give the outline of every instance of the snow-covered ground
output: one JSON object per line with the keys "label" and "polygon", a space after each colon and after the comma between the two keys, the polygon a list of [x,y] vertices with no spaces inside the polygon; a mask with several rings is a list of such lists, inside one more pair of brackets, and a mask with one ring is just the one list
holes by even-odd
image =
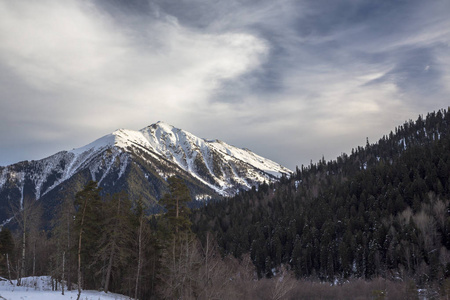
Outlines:
{"label": "snow-covered ground", "polygon": [[[77,299],[77,290],[67,291],[65,289],[65,295],[62,295],[60,287],[58,287],[58,291],[52,291],[51,286],[51,281],[49,276],[42,276],[38,277],[27,277],[22,279],[22,286],[16,286],[17,280],[13,280],[13,285],[8,281],[0,277],[0,299],[14,300],[18,299],[22,300],[62,300]],[[123,295],[111,293],[107,293],[96,291],[82,291],[80,299],[85,300],[120,300],[131,299]]]}

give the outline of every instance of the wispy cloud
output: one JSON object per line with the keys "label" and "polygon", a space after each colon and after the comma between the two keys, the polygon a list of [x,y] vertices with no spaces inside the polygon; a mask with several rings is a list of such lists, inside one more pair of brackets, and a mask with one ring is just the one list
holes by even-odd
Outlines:
{"label": "wispy cloud", "polygon": [[[79,146],[118,127],[137,129],[157,120],[163,120],[202,136],[223,139],[238,146],[247,147],[291,167],[320,158],[323,154],[329,159],[364,142],[366,137],[375,140],[407,119],[446,106],[448,102],[450,71],[450,22],[448,18],[449,1],[376,2],[363,0],[309,1],[282,0],[212,1],[198,0],[114,1],[98,0],[94,2],[45,0],[38,3],[24,0],[0,2],[0,84],[7,88],[0,89],[0,117],[2,124],[0,135],[3,164],[19,159],[38,158],[61,149]],[[27,143],[33,144],[37,150],[13,153],[11,149]],[[11,134],[9,128],[15,128],[15,135]]]}
{"label": "wispy cloud", "polygon": [[3,42],[0,50],[1,68],[16,78],[16,84],[26,88],[26,95],[18,88],[8,93],[16,99],[3,102],[0,117],[14,123],[27,121],[42,129],[43,134],[35,137],[47,142],[54,138],[61,139],[60,135],[47,133],[53,129],[44,124],[55,124],[53,131],[59,131],[64,125],[70,131],[93,129],[92,135],[124,124],[142,126],[162,118],[175,120],[190,111],[191,105],[202,105],[221,83],[258,67],[265,58],[267,47],[264,41],[244,32],[233,32],[217,34],[204,33],[181,26],[175,18],[162,12],[153,12],[146,24],[134,28],[124,27],[100,7],[81,1],[59,1],[47,0],[38,4],[32,1],[2,2],[0,9],[0,38]]}

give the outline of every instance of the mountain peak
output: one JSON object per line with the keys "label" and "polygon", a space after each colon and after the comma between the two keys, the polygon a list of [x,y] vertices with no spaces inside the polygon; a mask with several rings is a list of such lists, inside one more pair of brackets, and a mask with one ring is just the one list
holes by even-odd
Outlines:
{"label": "mountain peak", "polygon": [[154,125],[166,126],[173,127],[175,126],[171,125],[164,121],[159,120],[159,122],[158,120],[155,124],[154,122]]}
{"label": "mountain peak", "polygon": [[150,125],[145,128],[160,128],[167,131],[171,131],[173,129],[179,129],[174,127],[174,126],[163,121],[158,121],[155,123]]}
{"label": "mountain peak", "polygon": [[[165,191],[167,177],[175,175],[185,179],[190,184],[192,196],[202,199],[209,198],[213,195],[231,196],[237,193],[239,189],[248,189],[264,182],[274,181],[283,174],[288,174],[292,171],[268,159],[262,157],[246,149],[241,149],[218,140],[206,140],[161,121],[140,130],[118,129],[82,147],[68,151],[63,151],[41,160],[30,162],[26,164],[7,166],[0,170],[0,196],[9,197],[19,197],[18,202],[30,193],[37,199],[44,197],[53,197],[60,192],[59,197],[63,197],[63,191],[67,188],[72,194],[74,188],[90,180],[98,181],[100,186],[108,193],[125,190],[133,197],[142,197],[150,201],[157,201]],[[0,200],[0,212],[2,207]]]}

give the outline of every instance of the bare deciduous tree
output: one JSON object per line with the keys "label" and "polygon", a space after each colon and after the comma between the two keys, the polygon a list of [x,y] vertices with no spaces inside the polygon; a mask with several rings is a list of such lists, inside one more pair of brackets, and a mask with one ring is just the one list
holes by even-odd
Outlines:
{"label": "bare deciduous tree", "polygon": [[20,230],[21,234],[21,245],[20,266],[18,269],[18,276],[17,285],[21,285],[21,277],[27,276],[26,269],[26,250],[28,235],[31,228],[35,229],[39,227],[39,223],[41,219],[42,211],[38,201],[33,198],[29,196],[24,196],[20,202],[10,202],[10,211],[12,216],[14,220],[17,224]]}

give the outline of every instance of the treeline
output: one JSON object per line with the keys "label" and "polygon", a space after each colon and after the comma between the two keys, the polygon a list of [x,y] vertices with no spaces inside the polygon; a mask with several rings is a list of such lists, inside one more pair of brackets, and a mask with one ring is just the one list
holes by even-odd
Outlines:
{"label": "treeline", "polygon": [[[169,192],[159,200],[165,213],[150,215],[143,201],[131,201],[126,193],[103,195],[95,182],[90,182],[72,198],[61,199],[50,228],[41,224],[43,213],[38,201],[26,198],[11,208],[11,230],[4,227],[0,233],[0,276],[10,279],[28,276],[52,275],[55,289],[92,289],[117,292],[138,299],[292,299],[300,297],[304,299],[348,299],[348,294],[364,298],[383,298],[387,292],[400,298],[417,298],[417,286],[450,296],[450,112],[441,110],[399,127],[376,143],[353,149],[350,155],[343,154],[335,160],[302,166],[290,177],[282,177],[277,184],[264,184],[229,199],[209,202],[204,206],[191,212],[187,204],[192,200],[182,179],[172,177],[167,180]],[[367,293],[357,289],[371,279]],[[331,282],[336,288],[326,288],[315,282]]]}
{"label": "treeline", "polygon": [[379,279],[370,283],[354,280],[342,286],[324,286],[319,282],[297,281],[289,270],[279,268],[275,279],[255,280],[255,268],[248,253],[237,259],[231,255],[221,255],[214,238],[210,232],[202,235],[203,244],[191,230],[190,211],[187,204],[191,200],[187,188],[179,178],[168,178],[170,193],[166,194],[160,201],[167,211],[162,215],[148,217],[143,202],[131,202],[124,192],[102,197],[96,182],[90,182],[72,199],[66,199],[61,203],[51,231],[38,230],[41,211],[37,201],[23,201],[21,209],[15,210],[15,222],[17,226],[13,232],[4,227],[0,233],[0,276],[10,279],[18,279],[17,283],[21,285],[20,277],[51,275],[54,289],[62,292],[79,288],[79,294],[83,300],[82,288],[117,292],[135,299],[296,299],[345,299],[352,297],[363,299],[372,299],[374,295],[388,294],[398,298],[410,298],[417,295],[417,291],[410,285],[402,283],[387,283]]}
{"label": "treeline", "polygon": [[289,178],[283,177],[278,184],[264,185],[224,201],[211,203],[194,213],[194,230],[200,236],[211,229],[216,234],[222,253],[239,256],[249,253],[260,278],[274,276],[282,265],[292,270],[297,278],[314,278],[324,281],[343,282],[351,278],[372,279],[378,277],[393,279],[413,279],[420,287],[440,285],[450,276],[450,217],[449,213],[450,187],[450,111],[440,110],[414,122],[410,121],[399,127],[376,143],[354,149],[350,155],[344,154],[333,161],[327,162],[323,159],[316,164],[301,167]]}
{"label": "treeline", "polygon": [[[45,230],[48,226],[42,226],[42,208],[37,200],[24,198],[23,203],[12,209],[13,218],[10,223],[12,230],[3,227],[1,232],[6,238],[0,241],[0,273],[3,278],[17,279],[17,284],[21,286],[21,278],[29,276],[52,275],[54,289],[62,290],[73,289],[98,289],[121,292],[131,296],[153,293],[147,290],[148,279],[154,276],[153,269],[148,267],[142,269],[142,274],[136,274],[137,266],[143,263],[151,265],[151,261],[154,257],[154,249],[149,241],[154,237],[151,231],[151,221],[147,216],[143,203],[139,201],[132,203],[126,194],[122,193],[102,197],[96,182],[91,181],[73,198],[62,199],[58,208],[56,217],[52,220],[51,229]],[[145,234],[146,241],[141,238]]]}
{"label": "treeline", "polygon": [[163,196],[159,203],[165,208],[165,214],[149,215],[147,208],[142,201],[131,201],[125,193],[101,196],[101,191],[96,182],[91,181],[73,198],[62,199],[50,230],[43,230],[41,224],[42,209],[36,200],[26,199],[16,207],[12,208],[13,219],[10,223],[12,230],[4,227],[0,233],[0,276],[10,280],[17,279],[17,284],[21,285],[21,278],[29,276],[51,275],[54,289],[63,292],[68,289],[78,289],[79,299],[82,291],[92,289],[123,294],[135,299],[229,299],[244,295],[252,290],[246,287],[252,281],[253,268],[249,258],[239,261],[231,256],[223,258],[219,253],[214,238],[209,234],[205,240],[205,244],[201,244],[195,235],[191,231],[190,210],[187,205],[191,200],[189,191],[183,180],[172,176],[168,180],[169,192]]}

